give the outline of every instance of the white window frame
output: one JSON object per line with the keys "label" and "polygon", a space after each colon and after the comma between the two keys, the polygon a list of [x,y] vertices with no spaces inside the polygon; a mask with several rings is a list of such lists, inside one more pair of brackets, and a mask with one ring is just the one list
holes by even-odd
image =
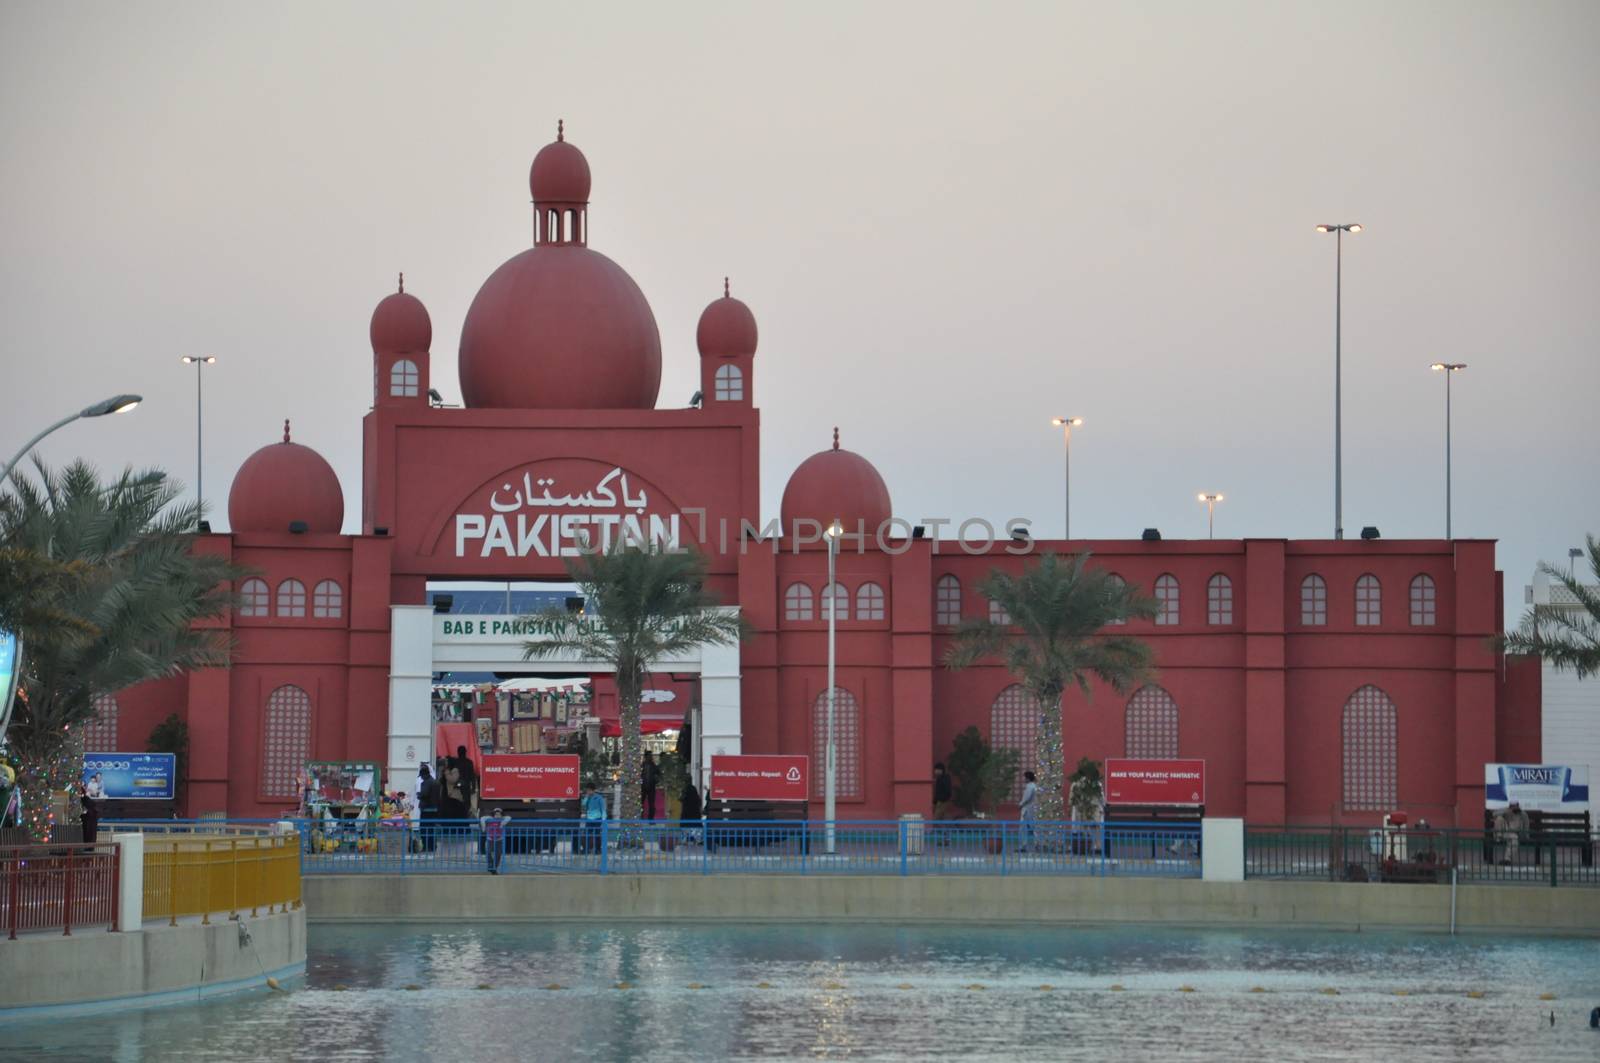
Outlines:
{"label": "white window frame", "polygon": [[391,397],[417,397],[420,392],[420,369],[417,363],[408,358],[402,358],[391,365],[389,392]]}
{"label": "white window frame", "polygon": [[714,374],[714,396],[717,401],[744,401],[744,380],[741,367],[730,363],[725,363],[717,368]]}

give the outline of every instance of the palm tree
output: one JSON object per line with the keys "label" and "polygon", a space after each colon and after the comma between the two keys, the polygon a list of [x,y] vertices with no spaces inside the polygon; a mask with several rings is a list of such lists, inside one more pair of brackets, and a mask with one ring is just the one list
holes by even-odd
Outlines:
{"label": "palm tree", "polygon": [[95,697],[184,670],[227,665],[229,644],[224,629],[204,623],[223,617],[234,600],[228,583],[241,573],[222,557],[196,555],[192,550],[199,512],[196,504],[176,502],[182,487],[159,471],[127,471],[105,483],[93,468],[80,460],[56,472],[38,463],[38,481],[14,472],[7,493],[0,496],[0,548],[12,569],[35,574],[26,587],[33,600],[23,608],[8,589],[0,599],[12,598],[0,612],[16,618],[26,651],[21,686],[7,741],[17,761],[29,829],[42,841],[50,830],[50,794],[71,787],[81,773],[82,726],[95,715]]}
{"label": "palm tree", "polygon": [[1553,604],[1532,607],[1525,613],[1519,632],[1505,634],[1498,642],[1499,648],[1508,653],[1538,655],[1558,670],[1572,669],[1580,680],[1600,673],[1600,538],[1589,534],[1586,538],[1589,564],[1596,583],[1586,584],[1542,561],[1538,570],[1558,582],[1573,599],[1575,605]]}
{"label": "palm tree", "polygon": [[1062,557],[1049,552],[1017,577],[995,568],[977,588],[982,595],[1005,612],[1006,624],[977,618],[962,622],[945,656],[946,666],[958,670],[998,656],[1036,703],[1040,719],[1035,737],[1035,760],[1040,796],[1039,817],[1049,821],[1063,818],[1064,761],[1062,747],[1061,698],[1071,684],[1090,694],[1089,678],[1094,676],[1121,693],[1151,673],[1151,650],[1144,641],[1127,636],[1102,634],[1103,627],[1116,621],[1156,615],[1156,603],[1111,574],[1087,565],[1089,554]]}
{"label": "palm tree", "polygon": [[653,669],[668,658],[704,645],[728,645],[739,641],[746,629],[738,614],[718,610],[718,601],[704,589],[707,562],[699,552],[650,549],[619,541],[608,551],[590,550],[567,562],[567,572],[586,598],[584,615],[554,611],[544,614],[549,637],[524,644],[525,660],[567,654],[611,665],[615,673],[622,729],[623,819],[638,819],[641,811],[640,775],[642,755],[640,708],[645,682]]}

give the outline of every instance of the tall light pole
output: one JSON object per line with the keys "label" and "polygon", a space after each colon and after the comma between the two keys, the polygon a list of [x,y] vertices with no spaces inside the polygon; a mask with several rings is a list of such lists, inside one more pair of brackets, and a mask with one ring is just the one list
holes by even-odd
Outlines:
{"label": "tall light pole", "polygon": [[1450,379],[1453,374],[1466,368],[1466,363],[1454,363],[1436,362],[1431,365],[1432,370],[1444,373],[1446,384],[1446,445],[1445,449],[1446,465],[1446,540],[1452,539],[1452,480],[1451,457],[1451,398]]}
{"label": "tall light pole", "polygon": [[[203,510],[203,436],[202,432],[203,422],[203,367],[215,363],[217,359],[213,356],[183,356],[181,360],[186,365],[195,365],[197,372],[197,475],[196,481],[198,510]],[[197,512],[197,521],[201,520],[202,513]]]}
{"label": "tall light pole", "polygon": [[36,445],[52,432],[81,418],[97,417],[115,413],[121,413],[132,409],[142,401],[142,396],[123,393],[85,408],[50,425],[27,442],[6,464],[0,475],[0,483],[4,483],[11,473],[15,465]]}
{"label": "tall light pole", "polygon": [[1051,423],[1063,429],[1064,451],[1064,538],[1070,539],[1070,440],[1072,428],[1083,424],[1082,417],[1053,417]]}
{"label": "tall light pole", "polygon": [[836,665],[836,560],[843,528],[839,520],[835,519],[824,532],[828,549],[828,578],[825,591],[828,626],[827,631],[827,710],[825,768],[825,851],[830,854],[835,853],[835,834],[837,770],[835,717],[836,699],[835,669]]}
{"label": "tall light pole", "polygon": [[1215,504],[1224,500],[1224,495],[1220,493],[1198,493],[1198,500],[1206,505],[1208,510],[1208,538],[1214,538],[1214,510]]}
{"label": "tall light pole", "polygon": [[1326,233],[1331,232],[1336,235],[1336,304],[1335,329],[1335,539],[1343,539],[1342,510],[1342,371],[1341,332],[1342,304],[1342,237],[1344,233],[1360,233],[1363,228],[1359,223],[1344,224],[1323,224],[1316,227],[1318,232]]}

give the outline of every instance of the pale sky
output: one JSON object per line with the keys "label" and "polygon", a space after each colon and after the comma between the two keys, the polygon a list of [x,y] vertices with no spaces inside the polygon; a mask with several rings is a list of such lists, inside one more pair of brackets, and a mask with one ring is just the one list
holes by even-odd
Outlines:
{"label": "pale sky", "polygon": [[53,418],[117,390],[145,395],[138,412],[64,428],[42,450],[49,460],[162,466],[194,482],[194,375],[180,355],[215,354],[206,378],[205,487],[220,531],[232,472],[292,417],[297,440],[319,449],[341,474],[348,531],[359,527],[361,417],[372,397],[368,318],[401,269],[434,318],[434,384],[458,402],[455,360],[462,317],[482,280],[530,242],[527,166],[562,118],[594,171],[591,245],[628,269],[655,309],[665,360],[660,406],[683,405],[699,384],[693,325],[727,273],[760,322],[755,397],[763,412],[763,516],[774,516],[788,473],[840,426],[844,444],[877,464],[903,517],[1032,517],[1041,537],[1061,534],[1061,444],[1051,414],[1084,416],[1073,442],[1073,528],[1078,537],[1205,536],[1200,490],[1223,491],[1218,536],[1330,537],[1332,525],[1333,238],[1312,231],[1319,221],[1364,224],[1344,245],[1345,528],[1377,525],[1387,539],[1443,535],[1444,383],[1429,362],[1468,362],[1454,384],[1457,537],[1496,537],[1514,616],[1536,559],[1559,561],[1600,523],[1593,417],[1600,391],[1600,4],[1574,3],[714,4],[56,4],[7,1],[0,16],[0,459]]}

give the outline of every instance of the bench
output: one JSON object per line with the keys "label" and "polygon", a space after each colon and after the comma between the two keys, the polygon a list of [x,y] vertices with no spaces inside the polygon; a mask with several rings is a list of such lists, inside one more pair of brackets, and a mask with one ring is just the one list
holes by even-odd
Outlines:
{"label": "bench", "polygon": [[704,817],[707,822],[707,847],[714,850],[718,846],[749,846],[757,849],[769,843],[788,841],[798,837],[803,852],[808,844],[809,803],[805,801],[768,801],[713,798],[705,804]]}
{"label": "bench", "polygon": [[[1527,812],[1529,828],[1520,838],[1520,845],[1533,849],[1535,866],[1542,864],[1547,847],[1579,848],[1583,867],[1593,866],[1594,850],[1594,837],[1590,812],[1558,812],[1531,810]],[[1493,862],[1496,857],[1496,845],[1500,844],[1494,822],[1496,810],[1485,810],[1484,852],[1486,861]]]}
{"label": "bench", "polygon": [[[1153,828],[1149,838],[1150,859],[1163,855],[1157,849],[1181,847],[1192,837],[1193,851],[1175,855],[1199,857],[1201,846],[1201,823],[1205,814],[1205,806],[1129,805],[1107,805],[1103,814],[1106,828],[1147,826]],[[1174,828],[1171,838],[1164,838],[1157,832],[1166,827]],[[1117,839],[1124,850],[1130,844],[1127,838]],[[1116,854],[1106,852],[1108,857]]]}

